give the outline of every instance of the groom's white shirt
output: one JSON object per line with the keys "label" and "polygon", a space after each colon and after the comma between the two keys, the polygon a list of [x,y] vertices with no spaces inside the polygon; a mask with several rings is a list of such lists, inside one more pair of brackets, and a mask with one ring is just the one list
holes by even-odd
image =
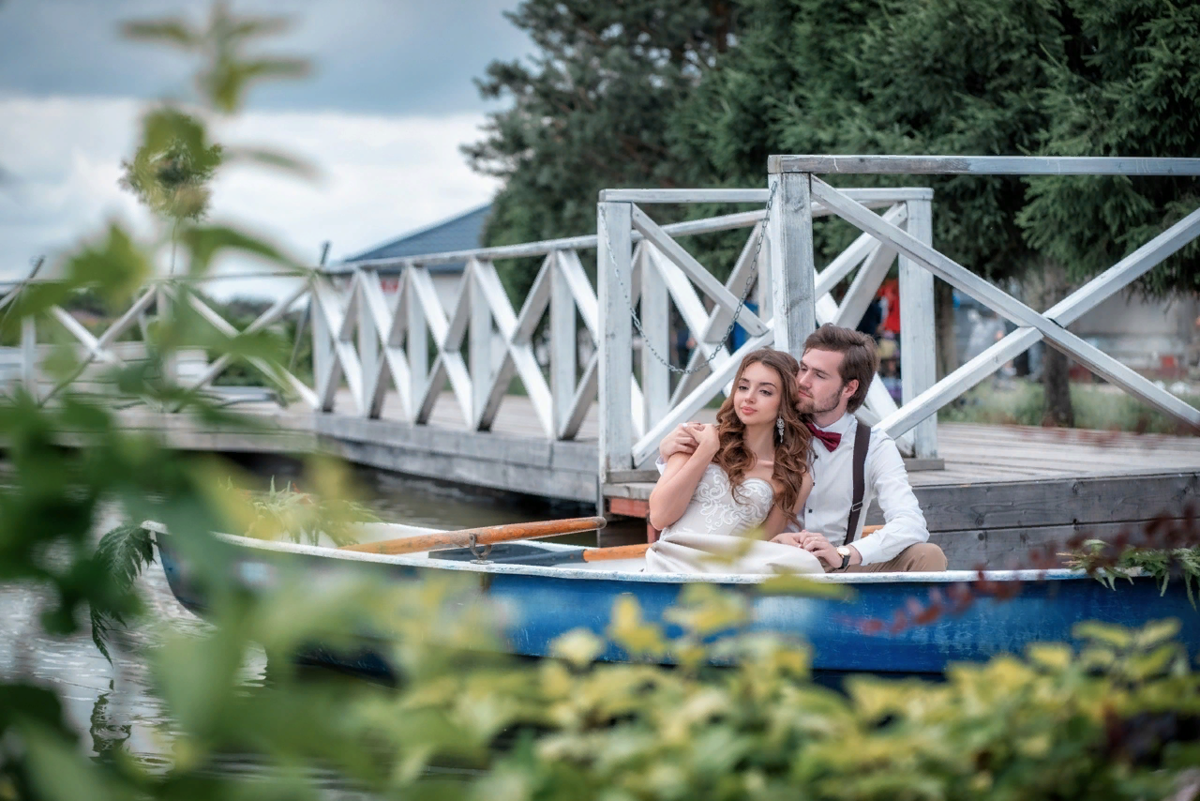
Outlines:
{"label": "groom's white shirt", "polygon": [[[873,431],[867,453],[864,474],[864,503],[853,544],[860,554],[864,565],[888,561],[912,544],[928,541],[929,535],[925,520],[907,477],[903,461],[892,438],[882,431]],[[843,435],[839,446],[831,453],[819,439],[813,438],[813,489],[805,504],[801,517],[805,529],[824,535],[835,546],[845,542],[853,490],[853,454],[857,423],[855,416],[848,413],[831,425],[819,429]],[[862,539],[861,531],[872,501],[878,503],[885,520],[883,528]]]}

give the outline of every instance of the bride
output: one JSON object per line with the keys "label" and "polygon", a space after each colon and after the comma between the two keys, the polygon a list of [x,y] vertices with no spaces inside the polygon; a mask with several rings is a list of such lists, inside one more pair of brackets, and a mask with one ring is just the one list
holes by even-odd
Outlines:
{"label": "bride", "polygon": [[809,466],[811,435],[797,411],[795,382],[799,367],[795,359],[785,352],[764,348],[748,354],[739,366],[732,394],[722,403],[715,425],[693,426],[698,443],[693,453],[672,453],[649,499],[650,524],[662,531],[659,540],[648,550],[646,572],[769,573],[823,573],[819,561],[805,550],[768,541],[795,520],[813,485]]}

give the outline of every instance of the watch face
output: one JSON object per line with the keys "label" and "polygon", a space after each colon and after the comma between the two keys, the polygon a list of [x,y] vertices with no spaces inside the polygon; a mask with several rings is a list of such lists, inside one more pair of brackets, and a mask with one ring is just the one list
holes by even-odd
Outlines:
{"label": "watch face", "polygon": [[845,557],[850,555],[850,550],[848,546],[843,545],[836,548],[836,552],[841,556]]}

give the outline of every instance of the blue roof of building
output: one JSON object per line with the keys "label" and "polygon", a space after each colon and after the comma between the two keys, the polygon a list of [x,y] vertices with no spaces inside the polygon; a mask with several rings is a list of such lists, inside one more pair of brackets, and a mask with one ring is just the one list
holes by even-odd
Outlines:
{"label": "blue roof of building", "polygon": [[[418,230],[367,251],[345,259],[349,262],[422,255],[475,249],[483,247],[482,237],[486,221],[491,211],[491,203],[452,218]],[[430,265],[429,270],[436,273],[461,272],[465,266],[464,262],[446,264]]]}

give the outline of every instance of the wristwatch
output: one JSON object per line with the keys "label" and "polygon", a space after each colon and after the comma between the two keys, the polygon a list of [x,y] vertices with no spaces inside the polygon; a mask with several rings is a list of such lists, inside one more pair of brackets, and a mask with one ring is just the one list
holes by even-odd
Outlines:
{"label": "wristwatch", "polygon": [[852,552],[850,546],[843,545],[836,548],[837,553],[842,556],[842,562],[839,570],[845,571],[850,564],[851,556]]}

